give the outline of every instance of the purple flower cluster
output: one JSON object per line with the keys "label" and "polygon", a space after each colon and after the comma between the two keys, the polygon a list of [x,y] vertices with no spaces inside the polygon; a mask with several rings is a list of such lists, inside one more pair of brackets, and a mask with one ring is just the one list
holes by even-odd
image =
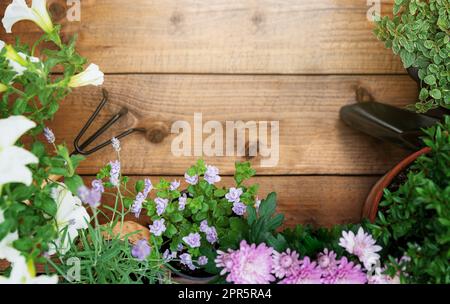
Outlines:
{"label": "purple flower cluster", "polygon": [[144,182],[144,188],[143,193],[146,198],[150,192],[153,188],[153,187],[152,183],[150,179],[145,179]]}
{"label": "purple flower cluster", "polygon": [[187,197],[185,193],[180,197],[179,197],[178,201],[179,205],[178,209],[180,210],[178,211],[183,211],[185,208],[187,201]]}
{"label": "purple flower cluster", "polygon": [[188,184],[192,185],[196,185],[198,182],[198,175],[191,176],[187,173],[185,173],[184,178],[185,176],[185,180]]}
{"label": "purple flower cluster", "polygon": [[198,259],[197,263],[199,264],[197,265],[203,266],[207,264],[208,264],[208,258],[205,256],[200,256]]}
{"label": "purple flower cluster", "polygon": [[216,167],[208,165],[206,169],[206,171],[204,175],[204,180],[211,184],[211,185],[220,181],[221,179],[221,177],[219,175],[219,169]]}
{"label": "purple flower cluster", "polygon": [[94,179],[96,180],[93,180],[91,184],[93,189],[98,192],[102,193],[106,190],[104,190],[104,186],[102,180],[98,179]]}
{"label": "purple flower cluster", "polygon": [[157,215],[162,215],[166,209],[168,204],[168,199],[162,199],[164,198],[157,197],[155,200]]}
{"label": "purple flower cluster", "polygon": [[203,220],[200,225],[200,231],[206,234],[206,238],[209,243],[212,244],[216,243],[218,241],[218,237],[217,233],[216,228],[212,226],[210,227],[208,224],[207,220]]}
{"label": "purple flower cluster", "polygon": [[192,248],[196,248],[200,247],[201,243],[201,237],[199,233],[190,233],[189,235],[182,238],[185,243]]}
{"label": "purple flower cluster", "polygon": [[155,220],[152,225],[149,225],[150,232],[154,235],[156,236],[160,236],[166,231],[165,220],[166,219],[161,219],[159,220]]}
{"label": "purple flower cluster", "polygon": [[117,187],[119,185],[120,179],[121,164],[120,163],[117,159],[116,161],[111,161],[110,164],[111,168],[110,173],[110,181],[112,185]]}
{"label": "purple flower cluster", "polygon": [[145,239],[141,239],[143,240],[139,240],[132,248],[132,250],[131,252],[133,257],[140,261],[144,261],[150,254],[151,252],[151,248],[149,245],[147,240]]}
{"label": "purple flower cluster", "polygon": [[44,136],[48,143],[53,144],[55,143],[55,136],[53,132],[50,128],[46,127],[45,127],[43,131]]}
{"label": "purple flower cluster", "polygon": [[171,261],[177,257],[177,252],[172,252],[168,249],[167,248],[163,254],[163,258],[166,263]]}
{"label": "purple flower cluster", "polygon": [[263,243],[257,246],[254,244],[248,245],[246,241],[242,241],[239,250],[217,251],[218,255],[215,261],[217,267],[222,268],[221,275],[227,274],[226,281],[238,284],[267,284],[273,282],[278,278],[280,284],[363,284],[367,282],[367,274],[362,270],[361,265],[348,261],[346,257],[336,260],[336,254],[332,251],[325,250],[323,253],[319,254],[317,261],[312,261],[308,256],[300,260],[298,253],[289,249],[285,252],[281,253],[277,252],[272,248],[267,246]]}
{"label": "purple flower cluster", "polygon": [[93,208],[97,208],[100,205],[102,193],[104,192],[103,185],[100,187],[96,182],[95,186],[93,181],[93,188],[89,189],[89,188],[85,186],[81,186],[77,191],[78,196],[83,203],[88,205]]}

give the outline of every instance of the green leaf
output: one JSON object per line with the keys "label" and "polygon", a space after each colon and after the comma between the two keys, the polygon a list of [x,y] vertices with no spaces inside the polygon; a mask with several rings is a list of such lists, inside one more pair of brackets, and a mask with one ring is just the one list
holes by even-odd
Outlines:
{"label": "green leaf", "polygon": [[435,85],[436,83],[436,79],[434,75],[429,75],[424,78],[424,82],[429,85]]}
{"label": "green leaf", "polygon": [[433,89],[430,93],[431,97],[433,97],[435,99],[441,99],[442,97],[441,91],[438,89]]}
{"label": "green leaf", "polygon": [[72,193],[72,194],[76,196],[80,187],[84,186],[84,183],[82,179],[79,175],[72,175],[74,176],[64,178],[64,182],[68,188]]}

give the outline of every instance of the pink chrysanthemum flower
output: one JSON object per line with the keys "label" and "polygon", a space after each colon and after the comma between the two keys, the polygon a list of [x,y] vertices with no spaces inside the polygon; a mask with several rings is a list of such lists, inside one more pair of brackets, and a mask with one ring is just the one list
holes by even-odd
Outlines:
{"label": "pink chrysanthemum flower", "polygon": [[360,227],[356,235],[351,231],[347,232],[343,230],[342,237],[339,241],[339,245],[344,248],[348,252],[357,256],[367,270],[369,270],[376,264],[380,257],[376,252],[379,252],[383,247],[378,246],[375,241],[370,234],[364,232],[364,230]]}
{"label": "pink chrysanthemum flower", "polygon": [[226,279],[228,282],[232,282],[236,284],[266,284],[275,281],[275,277],[271,274],[272,268],[272,258],[273,248],[267,246],[263,243],[256,246],[255,244],[249,245],[244,239],[240,244],[240,249],[236,251],[231,255],[232,259],[232,265],[231,270]]}
{"label": "pink chrysanthemum flower", "polygon": [[295,274],[298,270],[300,266],[299,255],[296,251],[292,251],[288,249],[283,253],[273,252],[273,269],[272,271],[275,276],[281,279],[287,276],[291,276]]}
{"label": "pink chrysanthemum flower", "polygon": [[315,262],[310,261],[309,257],[305,257],[301,262],[301,265],[295,274],[286,278],[279,282],[279,284],[321,284],[321,278],[322,272]]}
{"label": "pink chrysanthemum flower", "polygon": [[346,257],[342,257],[338,262],[338,266],[334,270],[330,272],[322,278],[322,283],[327,284],[366,284],[367,280],[366,274],[361,270],[361,265],[356,265],[352,262],[349,262]]}
{"label": "pink chrysanthemum flower", "polygon": [[336,254],[334,251],[330,251],[326,248],[323,252],[318,254],[318,256],[317,261],[318,265],[322,271],[323,277],[326,277],[333,273],[337,267]]}
{"label": "pink chrysanthemum flower", "polygon": [[231,272],[233,264],[233,260],[232,255],[233,255],[235,251],[231,249],[228,249],[228,252],[224,252],[219,250],[217,252],[218,254],[215,260],[216,266],[218,268],[222,268],[220,275]]}

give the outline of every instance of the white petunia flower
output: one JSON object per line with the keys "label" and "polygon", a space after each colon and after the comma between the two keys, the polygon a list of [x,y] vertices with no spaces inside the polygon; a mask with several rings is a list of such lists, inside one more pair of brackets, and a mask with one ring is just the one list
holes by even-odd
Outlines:
{"label": "white petunia flower", "polygon": [[58,275],[48,276],[44,275],[36,276],[34,266],[32,261],[28,264],[23,256],[12,263],[12,270],[9,277],[0,276],[0,284],[58,284]]}
{"label": "white petunia flower", "polygon": [[70,248],[70,244],[78,235],[78,230],[88,228],[89,215],[83,206],[81,200],[77,197],[72,195],[69,189],[63,184],[58,184],[58,186],[52,189],[51,195],[57,205],[56,222],[59,235],[58,239],[54,241],[54,243],[49,244],[49,255],[53,255],[58,251],[63,254],[67,252]]}
{"label": "white petunia flower", "polygon": [[[13,262],[18,259],[21,255],[19,251],[14,248],[12,244],[18,239],[18,233],[16,230],[15,232],[7,234],[4,238],[0,240],[0,259],[5,259],[9,261],[9,262]],[[0,211],[0,224],[4,222],[4,212],[1,208]]]}
{"label": "white petunia flower", "polygon": [[16,77],[17,76],[23,75],[24,71],[28,68],[29,64],[28,60],[29,61],[33,63],[41,62],[40,61],[40,59],[36,57],[31,56],[27,56],[27,55],[21,52],[17,52],[12,46],[8,45],[7,45],[2,41],[0,39],[0,50],[1,52],[3,48],[6,48],[5,58],[8,60],[9,66],[17,73]]}
{"label": "white petunia flower", "polygon": [[5,119],[0,119],[0,189],[3,184],[12,183],[22,183],[29,186],[32,182],[32,174],[27,165],[38,163],[38,159],[35,155],[28,151],[15,145],[15,142],[25,133],[36,126],[34,122],[23,116],[11,116]]}
{"label": "white petunia flower", "polygon": [[27,6],[25,0],[13,0],[13,2],[6,8],[4,17],[2,20],[3,25],[7,33],[11,33],[12,26],[16,23],[23,20],[28,20],[32,21],[42,28],[46,33],[51,33],[54,29],[53,24],[46,6],[46,0],[33,0],[32,3],[31,8]]}
{"label": "white petunia flower", "polygon": [[83,86],[90,85],[98,86],[103,84],[104,80],[104,73],[100,71],[99,66],[95,64],[90,64],[86,70],[76,75],[72,76],[71,81],[70,79],[69,87],[79,87]]}

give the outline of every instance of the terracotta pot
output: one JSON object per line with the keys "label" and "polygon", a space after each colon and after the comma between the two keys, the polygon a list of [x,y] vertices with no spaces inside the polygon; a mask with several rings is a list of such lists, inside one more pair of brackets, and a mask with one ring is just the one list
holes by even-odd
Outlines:
{"label": "terracotta pot", "polygon": [[412,154],[404,159],[399,163],[392,169],[387,173],[374,185],[369,194],[365,202],[363,209],[362,217],[369,219],[372,223],[375,221],[378,211],[378,207],[384,193],[384,189],[388,187],[392,182],[396,176],[406,169],[421,155],[429,153],[431,150],[428,146]]}

